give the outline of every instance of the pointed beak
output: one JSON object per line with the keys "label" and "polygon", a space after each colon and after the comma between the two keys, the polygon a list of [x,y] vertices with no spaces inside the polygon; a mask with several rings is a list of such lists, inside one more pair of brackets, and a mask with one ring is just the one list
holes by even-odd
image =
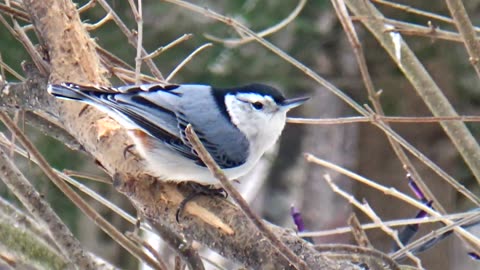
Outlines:
{"label": "pointed beak", "polygon": [[305,102],[311,98],[309,97],[298,97],[300,98],[295,98],[284,100],[280,105],[282,109],[287,111],[301,105]]}

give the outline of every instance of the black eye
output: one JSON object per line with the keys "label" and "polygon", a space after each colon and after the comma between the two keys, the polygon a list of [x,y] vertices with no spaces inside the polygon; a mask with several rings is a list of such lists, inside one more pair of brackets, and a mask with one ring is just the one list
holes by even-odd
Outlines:
{"label": "black eye", "polygon": [[252,104],[253,108],[257,109],[255,110],[259,110],[263,109],[263,105],[264,107],[263,103],[259,102],[255,102],[253,103]]}

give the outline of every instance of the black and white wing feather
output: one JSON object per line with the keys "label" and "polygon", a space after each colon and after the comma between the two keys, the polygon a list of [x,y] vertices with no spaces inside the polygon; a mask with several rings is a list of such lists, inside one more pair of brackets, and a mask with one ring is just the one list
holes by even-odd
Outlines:
{"label": "black and white wing feather", "polygon": [[[53,95],[60,98],[80,101],[94,106],[104,111],[129,128],[133,127],[139,128],[148,134],[164,143],[168,148],[189,159],[201,166],[205,166],[201,160],[192,148],[185,136],[186,125],[191,124],[207,150],[221,168],[225,169],[239,166],[246,162],[249,148],[248,141],[234,126],[216,111],[209,111],[210,108],[204,106],[215,104],[209,90],[209,86],[197,85],[182,85],[162,86],[158,84],[122,87],[118,89],[112,88],[101,88],[84,86],[68,83],[57,85],[49,85],[49,92]],[[207,108],[202,110],[198,108]]]}

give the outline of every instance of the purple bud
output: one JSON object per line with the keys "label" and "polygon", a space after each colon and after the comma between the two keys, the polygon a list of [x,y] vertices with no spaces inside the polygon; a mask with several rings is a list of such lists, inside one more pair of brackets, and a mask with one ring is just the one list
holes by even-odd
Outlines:
{"label": "purple bud", "polygon": [[407,173],[408,184],[412,191],[413,191],[417,198],[423,201],[426,199],[425,196],[412,177],[410,173]]}
{"label": "purple bud", "polygon": [[291,215],[296,226],[298,232],[302,232],[305,230],[305,226],[301,215],[300,211],[292,205],[291,208]]}

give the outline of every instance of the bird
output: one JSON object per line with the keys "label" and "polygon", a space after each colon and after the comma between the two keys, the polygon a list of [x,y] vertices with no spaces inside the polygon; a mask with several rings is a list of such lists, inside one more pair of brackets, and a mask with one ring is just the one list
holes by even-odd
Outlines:
{"label": "bird", "polygon": [[151,84],[129,85],[117,87],[107,87],[83,85],[66,82],[58,84],[49,84],[48,92],[57,98],[85,103],[99,109],[111,117],[127,130],[137,150],[145,161],[147,172],[161,180],[177,182],[192,181],[202,185],[214,185],[218,182],[197,154],[186,137],[185,128],[190,124],[209,153],[230,180],[237,179],[250,171],[265,152],[275,144],[284,128],[288,111],[303,104],[310,97],[285,98],[281,91],[269,85],[256,83],[237,87],[219,88],[202,84],[181,84],[171,85]]}

